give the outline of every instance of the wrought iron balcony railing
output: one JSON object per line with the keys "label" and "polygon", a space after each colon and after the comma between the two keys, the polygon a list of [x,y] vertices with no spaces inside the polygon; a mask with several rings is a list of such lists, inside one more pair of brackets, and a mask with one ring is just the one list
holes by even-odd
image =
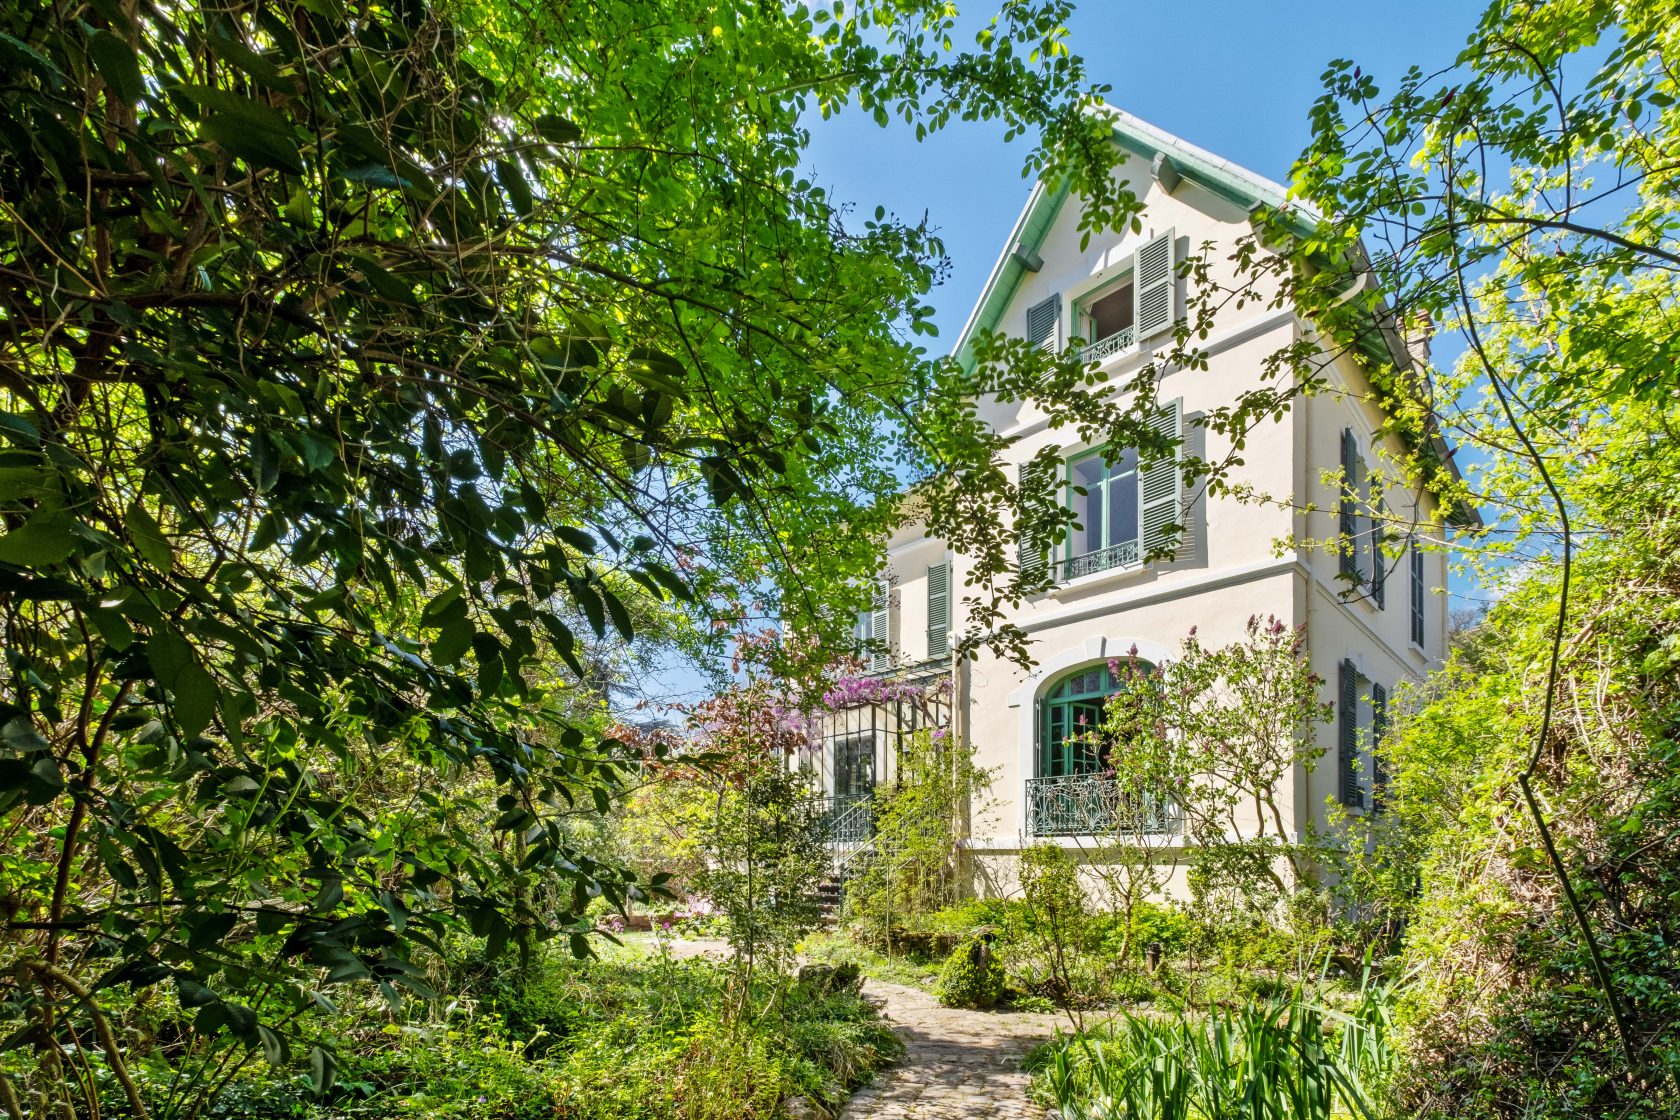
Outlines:
{"label": "wrought iron balcony railing", "polygon": [[1086,364],[1103,359],[1132,348],[1135,340],[1135,327],[1126,327],[1119,331],[1082,348],[1080,352],[1080,360]]}
{"label": "wrought iron balcony railing", "polygon": [[1123,791],[1116,780],[1096,773],[1031,778],[1026,781],[1027,834],[1036,837],[1073,836],[1080,835],[1101,836],[1113,833],[1175,835],[1180,831],[1180,820],[1170,799],[1152,796],[1142,798]]}
{"label": "wrought iron balcony railing", "polygon": [[1139,562],[1139,542],[1131,541],[1055,561],[1054,579],[1058,583],[1098,572],[1121,568],[1136,567]]}

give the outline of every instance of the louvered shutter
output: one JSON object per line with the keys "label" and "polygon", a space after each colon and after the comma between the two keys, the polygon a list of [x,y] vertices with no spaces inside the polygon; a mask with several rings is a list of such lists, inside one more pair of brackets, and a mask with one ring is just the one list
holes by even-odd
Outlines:
{"label": "louvered shutter", "polygon": [[1374,682],[1371,687],[1372,716],[1371,720],[1373,809],[1381,809],[1383,791],[1387,781],[1387,776],[1383,761],[1387,724],[1387,701],[1386,688]]}
{"label": "louvered shutter", "polygon": [[1357,581],[1360,575],[1358,561],[1358,534],[1356,500],[1356,491],[1359,462],[1357,441],[1351,428],[1342,432],[1341,455],[1342,479],[1339,506],[1339,532],[1338,547],[1341,573]]}
{"label": "louvered shutter", "polygon": [[1182,464],[1184,431],[1182,399],[1175,399],[1157,412],[1153,425],[1156,431],[1175,443],[1173,453],[1140,472],[1140,559],[1169,557],[1186,547],[1187,537],[1182,522]]}
{"label": "louvered shutter", "polygon": [[928,586],[927,593],[928,636],[927,657],[934,659],[944,657],[948,652],[948,637],[951,625],[951,613],[952,599],[950,581],[951,572],[949,562],[943,562],[929,566],[927,575]]}
{"label": "louvered shutter", "polygon": [[[1018,467],[1018,483],[1024,517],[1027,506],[1056,500],[1053,492],[1056,485],[1054,465],[1030,461]],[[1027,531],[1024,526],[1019,529],[1018,550],[1018,566],[1023,585],[1034,586],[1041,584],[1048,577],[1048,543]]]}
{"label": "louvered shutter", "polygon": [[1338,668],[1338,737],[1337,750],[1338,796],[1343,806],[1362,807],[1364,802],[1359,784],[1358,733],[1358,671],[1351,661],[1343,659]]}
{"label": "louvered shutter", "polygon": [[1060,302],[1060,297],[1058,293],[1029,307],[1026,314],[1026,337],[1030,344],[1053,350],[1058,348],[1058,333]]}
{"label": "louvered shutter", "polygon": [[1409,546],[1411,637],[1412,642],[1420,648],[1424,648],[1425,628],[1425,618],[1424,603],[1425,596],[1424,579],[1424,557],[1415,539]]}
{"label": "louvered shutter", "polygon": [[1173,229],[1148,241],[1136,251],[1134,259],[1134,318],[1137,338],[1141,341],[1170,328],[1179,315],[1176,305],[1176,274],[1174,257],[1175,235]]}
{"label": "louvered shutter", "polygon": [[1385,506],[1383,497],[1378,486],[1373,486],[1373,516],[1371,521],[1369,537],[1371,557],[1370,579],[1372,600],[1379,609],[1385,609],[1386,558],[1382,549],[1382,542]]}
{"label": "louvered shutter", "polygon": [[886,585],[881,583],[876,589],[870,624],[871,646],[870,671],[882,671],[891,667],[889,600]]}

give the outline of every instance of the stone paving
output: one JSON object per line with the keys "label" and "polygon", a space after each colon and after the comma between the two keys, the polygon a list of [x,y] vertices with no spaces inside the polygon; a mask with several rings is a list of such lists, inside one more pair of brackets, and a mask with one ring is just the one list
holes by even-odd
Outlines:
{"label": "stone paving", "polygon": [[1042,1120],[1047,1110],[1030,1103],[1026,1092],[1031,1078],[1021,1069],[1021,1060],[1032,1047],[1051,1038],[1058,1027],[1067,1030],[1067,1020],[1048,1014],[967,1011],[940,1007],[931,995],[914,988],[870,980],[864,986],[865,995],[883,1003],[883,1009],[907,1048],[902,1060],[852,1097],[841,1113],[841,1120]]}

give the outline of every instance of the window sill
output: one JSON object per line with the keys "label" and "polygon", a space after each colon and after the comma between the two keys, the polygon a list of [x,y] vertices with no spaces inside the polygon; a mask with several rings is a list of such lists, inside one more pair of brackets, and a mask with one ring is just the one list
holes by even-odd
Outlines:
{"label": "window sill", "polygon": [[1136,564],[1116,567],[1079,576],[1057,584],[1045,593],[1048,598],[1058,599],[1109,586],[1125,583],[1150,571],[1152,566],[1141,562]]}
{"label": "window sill", "polygon": [[[1039,835],[1024,833],[1024,839],[1031,844],[1051,844],[1070,849],[1089,850],[1117,843],[1115,834],[1067,834]],[[1137,837],[1155,849],[1186,848],[1190,842],[1182,832],[1139,833]]]}

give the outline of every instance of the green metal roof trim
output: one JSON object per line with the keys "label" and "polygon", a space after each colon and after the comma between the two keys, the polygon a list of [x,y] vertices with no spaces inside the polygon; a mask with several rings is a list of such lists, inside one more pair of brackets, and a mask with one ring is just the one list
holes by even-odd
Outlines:
{"label": "green metal roof trim", "polygon": [[992,331],[1013,299],[1027,270],[1013,252],[1017,244],[1036,252],[1042,244],[1070,193],[1071,184],[1065,180],[1055,187],[1046,189],[1041,183],[1031,196],[1014,232],[990,278],[975,312],[965,326],[955,350],[964,368],[971,370],[975,362],[970,341],[976,330]]}

